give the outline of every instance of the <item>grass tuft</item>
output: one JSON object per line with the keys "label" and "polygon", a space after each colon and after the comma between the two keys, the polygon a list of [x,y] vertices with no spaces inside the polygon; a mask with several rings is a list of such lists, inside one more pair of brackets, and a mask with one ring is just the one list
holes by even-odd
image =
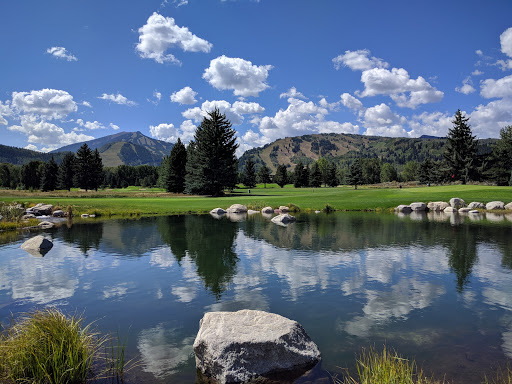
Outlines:
{"label": "grass tuft", "polygon": [[485,379],[484,384],[512,384],[512,368],[508,365],[506,369],[499,369],[496,374],[496,377],[490,380],[486,375]]}

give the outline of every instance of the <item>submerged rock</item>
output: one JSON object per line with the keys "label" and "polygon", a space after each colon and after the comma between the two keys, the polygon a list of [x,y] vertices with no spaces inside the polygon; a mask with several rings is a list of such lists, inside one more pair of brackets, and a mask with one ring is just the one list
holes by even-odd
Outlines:
{"label": "submerged rock", "polygon": [[200,323],[200,328],[193,346],[195,354],[196,366],[205,376],[213,379],[219,383],[242,383],[258,377],[267,377],[281,373],[292,372],[298,372],[303,373],[317,364],[320,360],[321,356],[318,348],[299,323],[276,314],[261,311],[249,310],[243,310],[236,312],[212,312],[206,313]]}
{"label": "submerged rock", "polygon": [[465,208],[461,208],[457,211],[460,213],[467,213],[472,210],[473,209],[471,209],[468,207],[463,207]]}
{"label": "submerged rock", "polygon": [[53,247],[53,243],[40,235],[32,238],[24,242],[21,246],[22,249],[35,256],[43,256]]}
{"label": "submerged rock", "polygon": [[486,210],[501,210],[505,209],[505,205],[503,202],[499,201],[493,201],[488,203],[487,203],[485,207]]}
{"label": "submerged rock", "polygon": [[243,213],[247,212],[247,207],[243,205],[239,204],[232,204],[227,210],[228,213]]}
{"label": "submerged rock", "polygon": [[39,227],[43,229],[50,229],[55,227],[55,224],[51,222],[47,221],[43,221],[39,223],[38,226]]}
{"label": "submerged rock", "polygon": [[280,206],[279,209],[280,212],[285,213],[289,212],[289,207],[285,206]]}
{"label": "submerged rock", "polygon": [[444,211],[446,213],[454,213],[458,211],[458,209],[450,206],[450,207],[445,208]]}
{"label": "submerged rock", "polygon": [[283,224],[287,224],[296,221],[296,219],[295,217],[288,214],[289,213],[285,213],[274,217],[270,220],[274,223],[278,224],[282,223]]}

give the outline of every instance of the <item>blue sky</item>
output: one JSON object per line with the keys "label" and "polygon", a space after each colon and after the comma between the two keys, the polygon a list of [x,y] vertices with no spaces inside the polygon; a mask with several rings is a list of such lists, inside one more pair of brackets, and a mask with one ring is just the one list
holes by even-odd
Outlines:
{"label": "blue sky", "polygon": [[2,55],[0,62],[0,143],[46,151],[65,145],[124,131],[139,131],[151,137],[173,142],[179,137],[186,142],[193,138],[194,129],[208,110],[217,107],[226,114],[237,131],[240,145],[239,153],[282,137],[318,133],[357,133],[370,135],[415,137],[425,134],[445,137],[458,107],[469,116],[473,132],[478,138],[498,137],[500,128],[512,124],[512,2],[508,0],[478,1],[350,1],[254,0],[36,1],[2,1],[0,32]]}

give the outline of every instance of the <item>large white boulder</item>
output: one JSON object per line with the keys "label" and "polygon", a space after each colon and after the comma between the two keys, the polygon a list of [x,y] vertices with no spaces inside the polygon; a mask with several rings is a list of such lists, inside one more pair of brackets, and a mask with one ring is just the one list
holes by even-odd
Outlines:
{"label": "large white boulder", "polygon": [[40,203],[38,204],[32,208],[32,214],[33,212],[36,216],[47,215],[51,215],[53,207],[53,205],[49,204],[44,204]]}
{"label": "large white boulder", "polygon": [[50,229],[55,227],[55,224],[51,222],[47,221],[43,221],[38,224],[39,229],[40,228],[45,229]]}
{"label": "large white boulder", "polygon": [[397,212],[402,213],[408,213],[412,212],[412,208],[408,205],[400,205],[395,208],[396,213]]}
{"label": "large white boulder", "polygon": [[272,214],[274,213],[274,209],[272,207],[268,206],[266,207],[264,207],[261,211],[261,213]]}
{"label": "large white boulder", "polygon": [[285,213],[289,212],[289,207],[287,206],[280,206],[279,209],[280,212]]}
{"label": "large white boulder", "polygon": [[446,202],[438,201],[440,202],[430,202],[427,204],[427,208],[431,211],[437,212],[444,211],[444,209],[450,206],[450,204]]}
{"label": "large white boulder", "polygon": [[445,208],[443,212],[448,213],[453,213],[458,211],[458,209],[450,206],[450,207]]}
{"label": "large white boulder", "polygon": [[65,215],[64,211],[60,210],[57,210],[53,212],[52,216],[55,217],[64,217]]}
{"label": "large white boulder", "polygon": [[499,201],[493,201],[488,203],[487,203],[485,207],[486,210],[501,210],[505,209],[505,205],[503,202]]}
{"label": "large white boulder", "polygon": [[456,208],[458,210],[460,208],[465,207],[465,202],[463,199],[459,198],[451,198],[449,202],[451,207],[454,208]]}
{"label": "large white boulder", "polygon": [[481,209],[485,209],[485,204],[484,204],[480,202],[472,202],[467,206],[472,210]]}
{"label": "large white boulder", "polygon": [[272,218],[271,220],[273,223],[280,224],[287,224],[296,221],[296,219],[295,217],[290,215],[287,213],[283,213]]}
{"label": "large white boulder", "polygon": [[512,210],[512,202],[507,204],[505,206],[506,211],[507,210]]}
{"label": "large white boulder", "polygon": [[221,215],[226,213],[226,211],[224,209],[220,208],[215,208],[210,211],[211,214]]}
{"label": "large white boulder", "polygon": [[318,348],[299,323],[276,314],[261,311],[249,310],[242,310],[237,312],[212,312],[206,313],[200,323],[200,328],[193,346],[195,354],[196,366],[204,376],[214,379],[217,383],[242,383],[258,377],[266,377],[280,373],[293,372],[304,372],[317,364],[320,360],[321,356]]}
{"label": "large white boulder", "polygon": [[408,205],[411,207],[412,211],[425,211],[427,207],[427,206],[425,203],[421,202],[415,202]]}
{"label": "large white boulder", "polygon": [[35,256],[43,256],[53,247],[53,243],[40,235],[32,238],[24,242],[21,246],[22,249]]}
{"label": "large white boulder", "polygon": [[247,212],[247,207],[243,205],[239,204],[232,204],[227,210],[228,213],[243,213]]}

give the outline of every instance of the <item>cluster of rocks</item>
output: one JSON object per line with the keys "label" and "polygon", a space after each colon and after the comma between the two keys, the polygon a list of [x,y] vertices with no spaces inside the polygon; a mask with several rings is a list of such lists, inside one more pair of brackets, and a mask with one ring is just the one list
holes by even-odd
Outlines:
{"label": "cluster of rocks", "polygon": [[35,218],[42,217],[49,217],[62,218],[68,216],[67,212],[60,210],[53,210],[54,206],[50,204],[39,203],[33,207],[26,209],[24,213],[23,219]]}
{"label": "cluster of rocks", "polygon": [[[211,215],[216,218],[221,218],[225,214],[233,221],[241,221],[245,218],[245,214],[251,215],[257,213],[261,213],[263,216],[271,218],[271,221],[276,224],[285,226],[292,222],[296,221],[296,218],[288,213],[290,208],[286,206],[280,206],[277,210],[269,206],[264,208],[260,211],[248,210],[247,207],[241,204],[234,204],[225,210],[221,208],[216,208],[210,211]],[[277,216],[272,217],[275,213]]]}
{"label": "cluster of rocks", "polygon": [[452,213],[456,212],[463,213],[479,213],[479,210],[512,210],[512,202],[505,205],[505,203],[500,201],[493,201],[486,204],[479,202],[471,202],[468,206],[462,198],[451,198],[449,203],[441,201],[435,202],[430,202],[426,204],[422,202],[417,202],[406,205],[400,205],[395,208],[395,212],[406,213],[428,211]]}

